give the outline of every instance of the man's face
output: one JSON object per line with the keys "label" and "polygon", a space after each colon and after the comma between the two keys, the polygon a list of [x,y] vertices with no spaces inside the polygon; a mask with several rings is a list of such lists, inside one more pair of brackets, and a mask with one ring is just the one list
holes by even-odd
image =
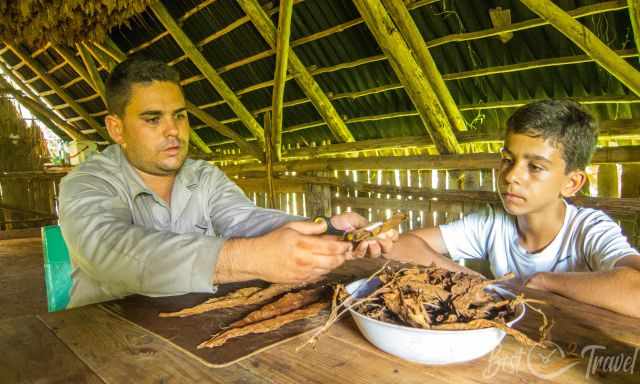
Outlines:
{"label": "man's face", "polygon": [[180,88],[176,84],[166,81],[154,81],[150,83],[138,83],[133,85],[131,89],[131,96],[122,117],[110,115],[106,119],[110,134],[116,143],[120,144],[130,163],[137,169],[145,173],[159,176],[176,174],[184,162],[188,152],[189,126],[184,97]]}
{"label": "man's face", "polygon": [[565,163],[561,147],[552,145],[549,141],[543,139],[520,134],[509,133],[507,137],[503,148],[499,174],[499,189],[504,208],[509,213],[513,215],[523,215],[540,211],[557,201],[562,196],[567,197],[572,195],[578,191],[586,179],[584,172],[576,171],[565,173]]}

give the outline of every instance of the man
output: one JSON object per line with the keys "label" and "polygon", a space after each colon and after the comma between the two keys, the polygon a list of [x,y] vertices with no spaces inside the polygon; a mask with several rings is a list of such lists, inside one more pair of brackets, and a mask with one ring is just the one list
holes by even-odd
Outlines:
{"label": "man", "polygon": [[[104,301],[135,293],[152,296],[172,295],[193,292],[215,292],[214,284],[255,279],[287,283],[304,282],[320,278],[352,257],[359,257],[368,251],[373,257],[390,248],[391,239],[368,242],[354,251],[351,244],[330,236],[317,236],[326,231],[326,226],[278,211],[255,207],[219,169],[205,162],[187,159],[189,126],[184,96],[180,86],[178,73],[164,63],[139,58],[127,60],[116,67],[105,85],[109,113],[105,119],[106,127],[115,144],[76,168],[62,180],[60,198],[60,225],[74,265],[69,307]],[[355,213],[331,217],[331,224],[338,228],[357,228],[367,224],[366,220]]]}
{"label": "man", "polygon": [[391,252],[391,258],[427,264],[433,262],[452,269],[460,269],[451,260],[442,255],[448,254],[455,260],[463,258],[478,258],[488,260],[494,275],[501,276],[512,271],[530,287],[549,291],[580,301],[632,316],[640,317],[640,257],[623,236],[620,227],[601,211],[574,206],[565,200],[580,191],[587,179],[584,169],[589,162],[596,146],[597,125],[593,118],[575,102],[548,100],[523,106],[511,116],[508,122],[499,175],[499,187],[502,209],[488,206],[485,210],[467,215],[463,219],[434,228],[420,229],[403,236]]}

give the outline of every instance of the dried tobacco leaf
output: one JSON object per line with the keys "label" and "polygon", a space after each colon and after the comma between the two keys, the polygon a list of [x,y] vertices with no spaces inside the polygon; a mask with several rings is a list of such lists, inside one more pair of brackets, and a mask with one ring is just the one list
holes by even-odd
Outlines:
{"label": "dried tobacco leaf", "polygon": [[303,308],[265,320],[250,324],[240,328],[233,328],[213,336],[208,340],[198,345],[197,349],[206,348],[211,348],[221,346],[231,339],[250,334],[265,333],[278,329],[285,325],[295,321],[313,317],[320,313],[324,309],[329,307],[329,303],[324,301],[315,303]]}
{"label": "dried tobacco leaf", "polygon": [[306,284],[273,284],[268,287],[263,289],[258,287],[243,288],[235,291],[223,297],[210,299],[198,305],[175,312],[165,313],[160,313],[159,317],[184,317],[196,315],[214,310],[257,304],[261,303],[297,288],[303,287]]}

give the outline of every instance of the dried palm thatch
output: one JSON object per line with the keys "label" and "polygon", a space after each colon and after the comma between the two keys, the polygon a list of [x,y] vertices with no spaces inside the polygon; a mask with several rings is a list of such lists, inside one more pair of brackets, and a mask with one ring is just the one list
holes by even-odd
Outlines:
{"label": "dried palm thatch", "polygon": [[0,37],[5,40],[36,46],[42,45],[47,41],[69,45],[86,40],[102,41],[111,28],[121,25],[128,25],[127,19],[143,11],[152,0],[102,0],[94,1],[72,0],[31,0],[9,1],[0,1]]}
{"label": "dried palm thatch", "polygon": [[7,98],[0,98],[0,171],[6,172],[13,171],[22,171],[41,170],[45,162],[48,161],[49,155],[46,143],[38,126],[34,124],[28,124],[22,119],[12,103]]}

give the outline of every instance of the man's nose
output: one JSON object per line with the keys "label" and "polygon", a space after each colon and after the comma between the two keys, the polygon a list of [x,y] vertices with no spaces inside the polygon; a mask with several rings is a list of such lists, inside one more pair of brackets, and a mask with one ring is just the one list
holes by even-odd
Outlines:
{"label": "man's nose", "polygon": [[166,120],[163,128],[164,134],[164,135],[168,137],[177,136],[179,131],[178,127],[178,123],[176,119],[177,118],[171,117],[167,119]]}

